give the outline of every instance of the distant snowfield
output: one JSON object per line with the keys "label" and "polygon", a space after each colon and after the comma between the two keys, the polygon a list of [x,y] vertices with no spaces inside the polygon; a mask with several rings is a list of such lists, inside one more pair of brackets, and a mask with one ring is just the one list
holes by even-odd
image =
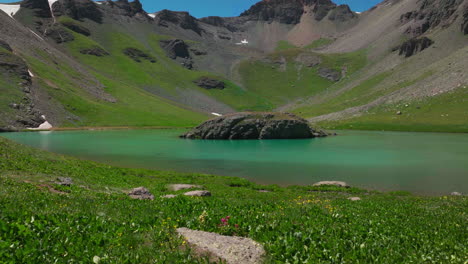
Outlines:
{"label": "distant snowfield", "polygon": [[149,17],[154,18],[156,17],[156,14],[148,14]]}
{"label": "distant snowfield", "polygon": [[19,11],[20,7],[20,5],[2,4],[0,4],[0,10],[4,11],[6,14],[13,18],[14,15]]}

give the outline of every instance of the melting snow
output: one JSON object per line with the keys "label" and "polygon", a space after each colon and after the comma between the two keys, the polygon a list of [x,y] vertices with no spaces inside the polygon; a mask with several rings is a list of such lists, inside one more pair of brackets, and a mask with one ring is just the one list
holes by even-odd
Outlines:
{"label": "melting snow", "polygon": [[6,14],[13,18],[14,15],[19,11],[20,7],[20,5],[14,5],[4,4],[0,4],[0,10],[4,11]]}
{"label": "melting snow", "polygon": [[148,14],[149,17],[154,18],[156,17],[156,14]]}
{"label": "melting snow", "polygon": [[242,40],[240,43],[236,43],[236,45],[247,45],[250,43],[246,40],[248,39],[246,39]]}
{"label": "melting snow", "polygon": [[217,113],[213,113],[215,112],[211,113],[212,115],[217,116],[223,116],[221,114]]}
{"label": "melting snow", "polygon": [[30,76],[31,77],[35,77],[33,73],[29,70],[28,71],[28,72]]}
{"label": "melting snow", "polygon": [[[28,130],[49,130],[53,128],[53,127],[46,119],[46,121],[39,126],[40,127],[34,128],[28,128]],[[46,118],[43,114],[42,118],[45,120]]]}

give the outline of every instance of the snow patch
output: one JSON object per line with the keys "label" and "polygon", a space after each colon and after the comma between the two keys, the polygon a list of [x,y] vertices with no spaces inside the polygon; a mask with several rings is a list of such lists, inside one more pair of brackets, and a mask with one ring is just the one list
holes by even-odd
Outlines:
{"label": "snow patch", "polygon": [[43,115],[42,114],[42,118],[46,121],[39,126],[40,127],[34,128],[28,128],[28,130],[49,130],[53,128],[53,126],[47,121],[45,116]]}
{"label": "snow patch", "polygon": [[58,1],[59,0],[48,0],[50,10],[51,14],[52,18],[53,17],[55,23],[56,21],[56,19],[54,15],[53,9],[52,7],[54,3]]}
{"label": "snow patch", "polygon": [[29,69],[28,72],[30,76],[31,77],[35,77],[35,76]]}
{"label": "snow patch", "polygon": [[211,112],[212,115],[220,117],[221,116],[223,116],[221,114],[213,112],[212,114]]}
{"label": "snow patch", "polygon": [[4,4],[0,4],[0,10],[4,11],[6,14],[12,18],[18,12],[20,8],[20,5],[14,5]]}
{"label": "snow patch", "polygon": [[148,16],[154,19],[156,16],[156,14],[148,14]]}
{"label": "snow patch", "polygon": [[246,39],[242,40],[241,42],[235,44],[238,45],[248,45],[249,43],[250,42]]}

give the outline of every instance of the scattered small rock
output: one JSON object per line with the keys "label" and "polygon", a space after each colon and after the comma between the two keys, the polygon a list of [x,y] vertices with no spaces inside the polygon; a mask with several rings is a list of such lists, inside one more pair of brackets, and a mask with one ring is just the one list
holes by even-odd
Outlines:
{"label": "scattered small rock", "polygon": [[186,196],[199,197],[207,197],[211,196],[211,192],[207,191],[193,191],[189,192],[183,194]]}
{"label": "scattered small rock", "polygon": [[56,184],[63,186],[69,186],[73,185],[73,181],[72,178],[64,177],[60,177],[56,179]]}
{"label": "scattered small rock", "polygon": [[348,200],[353,201],[358,201],[363,200],[359,197],[349,197]]}
{"label": "scattered small rock", "polygon": [[149,55],[142,51],[138,49],[134,48],[127,48],[123,50],[123,52],[124,54],[132,59],[136,62],[140,63],[142,60],[143,59],[148,61],[152,63],[156,63],[156,59],[150,55]]}
{"label": "scattered small rock", "polygon": [[462,196],[462,194],[458,192],[452,192],[451,195],[454,196]]}
{"label": "scattered small rock", "polygon": [[333,186],[349,188],[350,187],[346,182],[338,181],[321,181],[314,184],[312,185],[315,186]]}
{"label": "scattered small rock", "polygon": [[202,188],[203,187],[199,185],[183,184],[172,184],[168,186],[168,189],[172,191],[178,191],[182,190],[198,188]]}
{"label": "scattered small rock", "polygon": [[224,261],[228,264],[258,264],[263,263],[263,257],[265,253],[263,246],[253,240],[248,238],[224,236],[214,233],[192,230],[185,228],[179,228],[176,232],[187,241],[189,246],[193,249],[195,254],[200,257],[207,257],[213,262]]}
{"label": "scattered small rock", "polygon": [[154,195],[151,194],[148,189],[147,189],[143,187],[139,187],[130,191],[128,195],[129,195],[129,197],[133,199],[146,200],[154,200]]}
{"label": "scattered small rock", "polygon": [[176,196],[178,195],[168,194],[170,195],[165,195],[161,197],[163,198],[170,199],[178,197]]}

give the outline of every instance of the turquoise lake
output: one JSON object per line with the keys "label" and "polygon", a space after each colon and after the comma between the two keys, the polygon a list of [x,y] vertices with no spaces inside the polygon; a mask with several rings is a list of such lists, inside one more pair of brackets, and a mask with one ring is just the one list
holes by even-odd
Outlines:
{"label": "turquoise lake", "polygon": [[336,180],[345,181],[354,186],[380,190],[404,190],[422,194],[448,194],[454,191],[468,193],[468,134],[416,133],[388,132],[340,131],[338,136],[325,138],[304,140],[234,141],[205,141],[178,139],[185,130],[115,130],[113,131],[86,131],[3,133],[2,136],[30,146],[49,151],[124,167],[134,167],[243,177],[262,184],[295,185],[307,185],[323,180]]}

